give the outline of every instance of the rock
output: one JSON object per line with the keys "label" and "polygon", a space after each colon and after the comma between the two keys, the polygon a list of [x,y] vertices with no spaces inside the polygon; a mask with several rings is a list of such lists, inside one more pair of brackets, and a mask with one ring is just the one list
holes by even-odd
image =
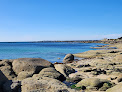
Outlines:
{"label": "rock", "polygon": [[39,76],[52,78],[55,79],[62,81],[66,80],[66,79],[63,74],[62,74],[59,72],[54,69],[56,68],[48,67],[50,68],[45,68],[40,71]]}
{"label": "rock", "polygon": [[7,78],[9,80],[11,80],[15,78],[16,76],[13,71],[11,67],[12,66],[7,65],[7,66],[0,67],[0,69]]}
{"label": "rock", "polygon": [[60,59],[62,58],[58,58],[56,59]]}
{"label": "rock", "polygon": [[13,60],[12,60],[5,59],[1,61],[0,64],[0,69],[5,76],[6,76],[8,80],[11,80],[15,78],[16,76],[12,69],[12,64]]}
{"label": "rock", "polygon": [[20,81],[26,78],[31,77],[32,77],[33,73],[34,72],[29,72],[23,71],[19,73],[17,77],[17,80],[21,80]]}
{"label": "rock", "polygon": [[119,84],[113,87],[106,90],[106,92],[121,92],[122,90],[122,83]]}
{"label": "rock", "polygon": [[22,87],[22,92],[64,92],[61,90],[65,90],[66,88],[66,92],[77,92],[74,90],[69,88],[63,83],[58,80],[47,77],[42,77],[38,78],[37,79],[35,78],[27,78],[23,80],[22,81],[22,85],[21,89]]}
{"label": "rock", "polygon": [[64,57],[63,62],[64,63],[69,63],[73,61],[74,59],[74,55],[72,54],[68,54]]}
{"label": "rock", "polygon": [[82,52],[84,53],[72,54],[77,57],[85,58],[89,59],[90,58],[103,57],[105,55],[103,53],[107,52],[105,50],[99,51],[101,50],[89,50],[91,51]]}
{"label": "rock", "polygon": [[87,75],[80,72],[75,72],[77,73],[73,73],[68,76],[72,79],[73,78],[74,79],[76,78],[85,79],[90,77],[88,76]]}
{"label": "rock", "polygon": [[5,84],[4,82],[3,88],[4,92],[20,92],[21,85],[20,81],[16,81],[8,80],[8,82],[7,80]]}
{"label": "rock", "polygon": [[17,75],[21,72],[24,71],[38,73],[44,68],[49,67],[53,67],[53,64],[48,61],[45,60],[40,58],[21,58],[14,60],[12,64],[13,65],[13,69]]}
{"label": "rock", "polygon": [[100,79],[94,78],[86,78],[88,79],[84,79],[77,83],[76,86],[77,87],[84,86],[88,87],[86,86],[97,87],[99,86],[101,82],[100,83]]}
{"label": "rock", "polygon": [[76,86],[79,87],[82,85],[82,86],[86,86],[87,88],[87,86],[96,87],[100,87],[104,84],[102,83],[107,83],[111,81],[105,79],[91,78],[87,78],[85,79],[84,79],[77,83]]}
{"label": "rock", "polygon": [[68,75],[75,72],[75,70],[69,66],[68,66],[64,64],[56,64],[54,65],[56,70],[58,71],[66,77],[68,77]]}

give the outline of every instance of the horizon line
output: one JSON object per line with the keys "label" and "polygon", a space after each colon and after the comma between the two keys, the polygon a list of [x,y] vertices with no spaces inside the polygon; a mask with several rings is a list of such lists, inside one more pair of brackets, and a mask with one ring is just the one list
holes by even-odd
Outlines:
{"label": "horizon line", "polygon": [[63,41],[61,42],[68,41],[101,41],[99,40],[41,40],[39,41],[0,41],[1,42],[52,42]]}

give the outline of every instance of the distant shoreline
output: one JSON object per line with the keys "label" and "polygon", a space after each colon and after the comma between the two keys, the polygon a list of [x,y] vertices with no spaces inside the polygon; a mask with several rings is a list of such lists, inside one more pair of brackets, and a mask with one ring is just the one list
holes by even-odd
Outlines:
{"label": "distant shoreline", "polygon": [[51,42],[49,43],[60,42],[67,42],[71,43],[75,42],[80,43],[98,43],[111,44],[118,43],[122,43],[122,40],[120,39],[121,40],[117,39],[109,39],[107,40],[73,40],[67,41],[69,40],[61,41],[57,40],[56,42],[56,40],[52,41],[27,41],[23,42],[25,41],[15,42],[0,42],[1,43],[46,43]]}
{"label": "distant shoreline", "polygon": [[69,42],[73,43],[71,42],[85,43],[100,43],[109,44],[122,43],[122,37],[115,39],[108,39],[106,38],[102,40],[51,40],[53,41],[49,40],[37,41],[25,41],[11,42],[0,42],[1,43],[22,43],[20,42],[25,43],[43,43],[47,42],[45,43],[52,42]]}
{"label": "distant shoreline", "polygon": [[63,40],[65,41],[61,40],[54,40],[50,41],[52,40],[49,40],[45,41],[19,41],[11,42],[13,41],[9,42],[0,42],[1,43],[13,43],[26,42],[31,42],[35,43],[46,42],[82,42],[95,41],[101,41],[99,40]]}

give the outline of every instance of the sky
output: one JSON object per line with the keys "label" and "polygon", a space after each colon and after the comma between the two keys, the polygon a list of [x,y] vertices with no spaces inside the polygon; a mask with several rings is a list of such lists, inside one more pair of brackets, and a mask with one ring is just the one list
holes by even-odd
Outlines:
{"label": "sky", "polygon": [[99,40],[105,38],[109,38],[109,39],[121,37],[122,35],[122,0],[0,0],[0,40],[1,42],[8,41],[6,42],[13,41],[33,41],[52,40]]}

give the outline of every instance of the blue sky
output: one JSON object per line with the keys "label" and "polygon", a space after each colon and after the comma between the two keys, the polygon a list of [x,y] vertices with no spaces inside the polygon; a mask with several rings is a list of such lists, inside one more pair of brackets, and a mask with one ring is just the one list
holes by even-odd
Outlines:
{"label": "blue sky", "polygon": [[51,40],[91,40],[95,39],[112,38],[116,38],[122,36],[122,0],[0,0],[0,41],[30,41]]}

